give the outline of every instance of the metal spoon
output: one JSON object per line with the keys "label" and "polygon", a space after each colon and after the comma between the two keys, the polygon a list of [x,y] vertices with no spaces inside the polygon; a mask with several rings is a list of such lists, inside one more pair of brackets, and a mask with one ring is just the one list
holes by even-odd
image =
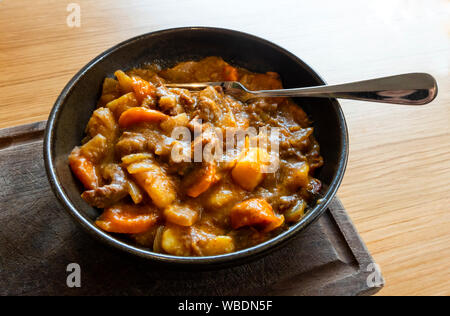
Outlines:
{"label": "metal spoon", "polygon": [[165,86],[171,88],[202,89],[208,86],[221,86],[225,93],[229,94],[244,102],[259,97],[309,97],[332,98],[338,98],[397,104],[410,105],[423,105],[429,103],[436,97],[438,88],[436,81],[431,75],[424,73],[411,73],[386,77],[337,85],[326,85],[320,86],[288,89],[270,90],[251,91],[245,88],[241,83],[233,81],[217,82],[193,83],[167,84]]}

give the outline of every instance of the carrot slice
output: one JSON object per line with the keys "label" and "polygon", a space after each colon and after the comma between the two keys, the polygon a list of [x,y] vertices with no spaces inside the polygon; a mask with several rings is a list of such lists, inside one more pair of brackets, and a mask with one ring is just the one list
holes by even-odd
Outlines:
{"label": "carrot slice", "polygon": [[263,228],[262,231],[263,232],[269,232],[279,227],[284,223],[285,219],[283,215],[277,216],[274,215],[274,216],[268,225]]}
{"label": "carrot slice", "polygon": [[226,81],[238,81],[238,72],[236,68],[229,65],[226,65],[223,70],[223,74],[225,82]]}
{"label": "carrot slice", "polygon": [[166,120],[169,116],[159,111],[141,107],[135,107],[129,109],[122,113],[119,119],[119,126],[122,128],[126,128],[134,124],[145,122],[160,122]]}
{"label": "carrot slice", "polygon": [[144,232],[150,229],[156,222],[158,217],[157,216],[155,210],[147,206],[139,206],[123,204],[120,204],[113,207],[107,208],[100,217],[96,220],[95,224],[102,229],[109,232],[118,233],[135,234]]}
{"label": "carrot slice", "polygon": [[188,196],[196,198],[197,197],[204,192],[208,190],[210,186],[216,182],[216,165],[210,163],[205,166],[196,169],[187,175],[183,181],[183,184],[186,189],[186,193]]}
{"label": "carrot slice", "polygon": [[265,199],[259,198],[252,198],[236,205],[232,208],[230,213],[231,219],[231,225],[234,230],[244,226],[253,226],[263,232],[268,232],[282,225],[284,221],[284,215],[276,216],[272,208],[272,207]]}
{"label": "carrot slice", "polygon": [[94,164],[86,158],[79,154],[79,148],[76,148],[69,157],[69,164],[72,170],[75,175],[82,183],[87,190],[92,190],[98,187],[98,178],[96,173]]}
{"label": "carrot slice", "polygon": [[156,95],[156,87],[151,83],[145,80],[138,77],[133,76],[131,79],[132,80],[132,84],[131,85],[134,92],[139,102],[142,102],[147,96],[151,96],[153,99]]}

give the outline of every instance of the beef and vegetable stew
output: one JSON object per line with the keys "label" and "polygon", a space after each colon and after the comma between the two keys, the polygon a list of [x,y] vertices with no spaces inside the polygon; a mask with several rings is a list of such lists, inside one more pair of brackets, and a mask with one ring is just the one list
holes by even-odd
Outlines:
{"label": "beef and vegetable stew", "polygon": [[178,83],[224,81],[239,81],[251,90],[274,89],[283,88],[278,73],[271,72],[260,74],[232,66],[219,57],[209,57],[199,61],[187,61],[165,70],[154,64],[124,72],[120,70],[115,72],[115,78],[105,78],[99,103],[86,127],[86,136],[79,147],[75,147],[69,157],[69,164],[73,173],[86,189],[81,196],[88,204],[103,210],[95,225],[108,232],[122,234],[134,242],[157,252],[180,256],[206,256],[229,253],[261,243],[275,236],[302,218],[307,207],[314,204],[321,188],[321,182],[313,176],[314,170],[322,166],[323,160],[309,120],[304,111],[289,98],[260,98],[244,103],[223,92],[220,87],[209,86],[199,91],[165,87],[165,83]]}

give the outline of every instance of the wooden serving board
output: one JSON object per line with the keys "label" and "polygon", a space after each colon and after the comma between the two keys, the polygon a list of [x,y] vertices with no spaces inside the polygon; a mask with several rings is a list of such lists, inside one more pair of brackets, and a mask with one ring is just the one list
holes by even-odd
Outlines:
{"label": "wooden serving board", "polygon": [[[224,295],[367,295],[377,293],[383,285],[383,279],[378,287],[369,282],[373,277],[373,260],[339,200],[335,199],[330,207],[322,217],[285,246],[252,263],[216,271],[190,272],[173,270],[167,270],[144,259],[138,258],[111,248],[95,240],[78,226],[59,204],[49,187],[44,168],[42,143],[45,121],[32,124],[0,130],[0,295]],[[69,288],[66,284],[68,273],[66,269],[69,263],[78,263],[81,268],[81,288]]]}

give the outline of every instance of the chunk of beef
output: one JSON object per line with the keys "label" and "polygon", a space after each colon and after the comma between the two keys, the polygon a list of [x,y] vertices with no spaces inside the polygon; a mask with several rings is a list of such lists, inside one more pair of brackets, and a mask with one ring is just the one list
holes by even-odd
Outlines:
{"label": "chunk of beef", "polygon": [[88,203],[93,206],[100,208],[104,208],[118,202],[125,197],[128,193],[128,188],[126,184],[127,183],[125,173],[119,165],[115,164],[109,164],[103,168],[102,176],[106,179],[111,180],[110,184],[90,190],[86,191],[82,194],[82,198]]}

